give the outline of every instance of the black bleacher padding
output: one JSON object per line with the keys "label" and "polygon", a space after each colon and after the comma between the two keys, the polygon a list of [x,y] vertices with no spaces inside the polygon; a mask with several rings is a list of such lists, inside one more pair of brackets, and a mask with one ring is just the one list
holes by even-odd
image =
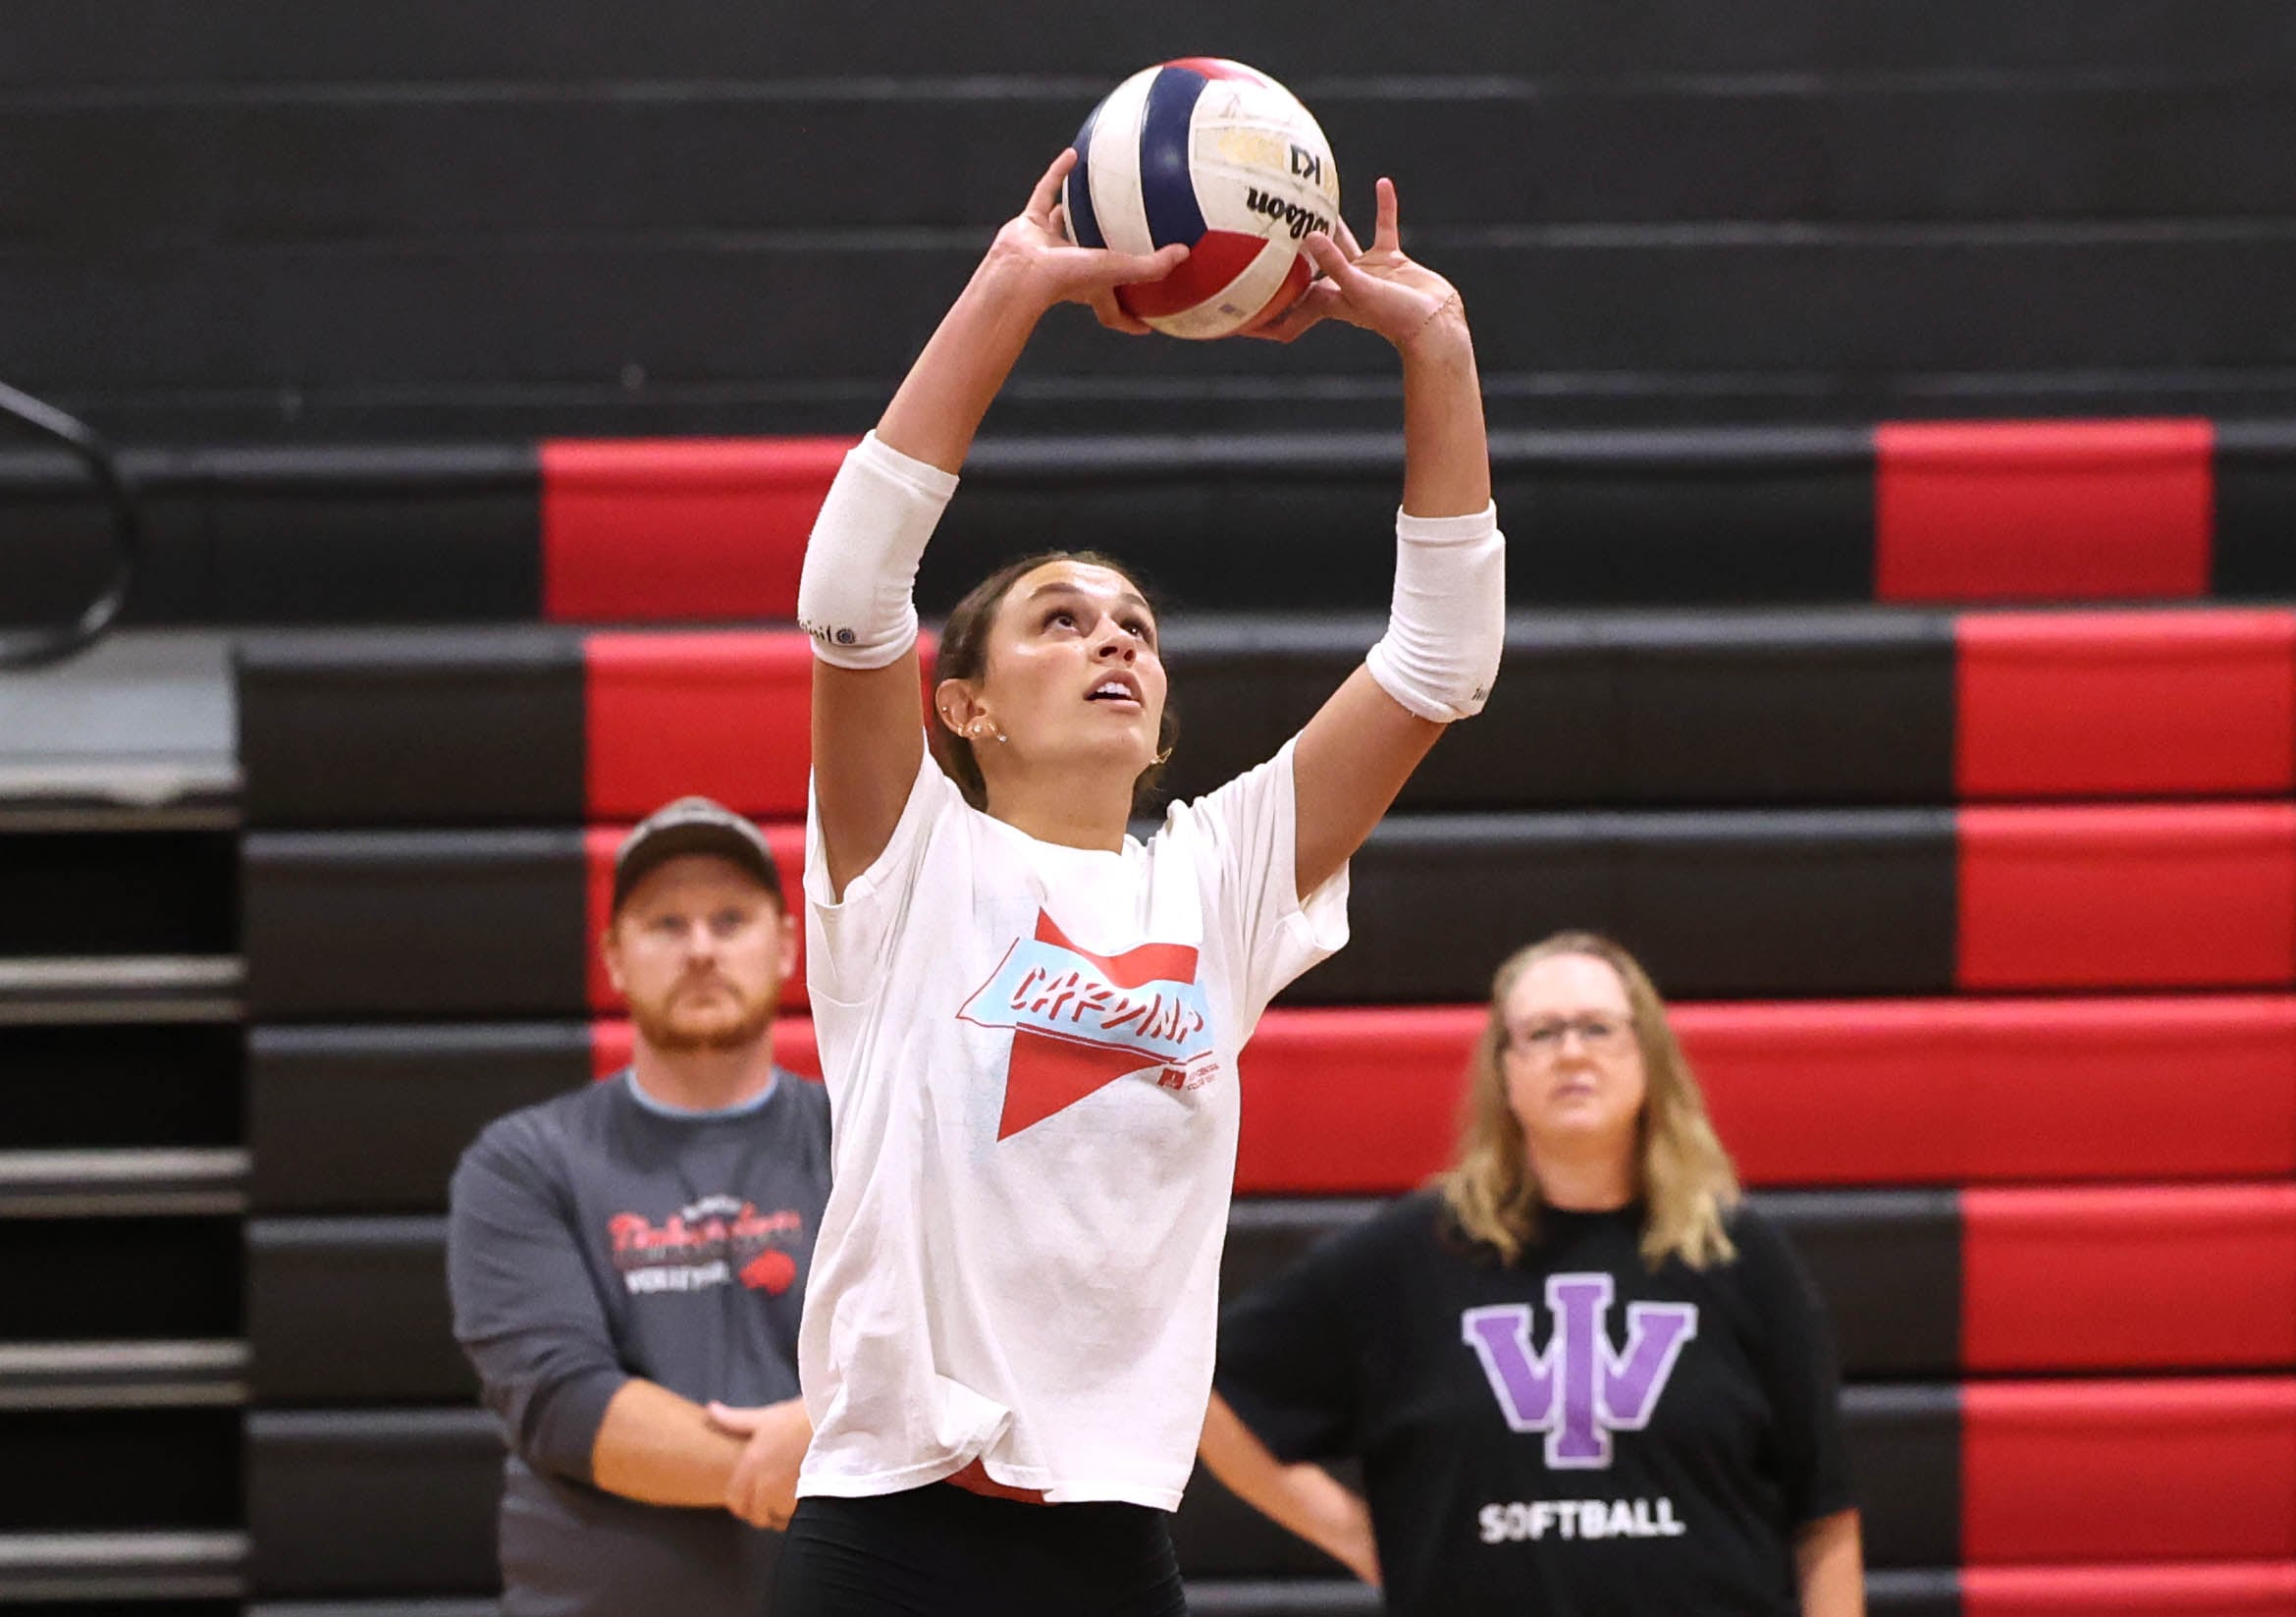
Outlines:
{"label": "black bleacher padding", "polygon": [[[804,87],[686,85],[677,96],[506,98],[481,91],[391,99],[102,101],[0,108],[0,148],[40,151],[48,161],[0,171],[0,213],[29,239],[130,248],[144,239],[298,241],[524,232],[835,228],[993,228],[1015,210],[1017,190],[1076,130],[1095,88],[1074,77],[1015,85],[994,98],[944,81]],[[1423,224],[1508,217],[1596,221],[2213,216],[2270,213],[2286,193],[2281,152],[2296,136],[2287,97],[2271,85],[2023,81],[1876,86],[1805,81],[1763,86],[1450,78],[1436,87],[1295,81],[1333,145],[1351,202],[1369,195],[1359,164],[1374,161],[1407,178],[1412,214]],[[361,152],[320,185],[281,177],[276,154],[300,149]],[[2129,161],[2102,165],[2096,151],[2133,145]],[[1507,154],[1506,162],[1442,160],[1466,154]],[[101,211],[73,204],[87,193],[106,196]]]}
{"label": "black bleacher padding", "polygon": [[1795,812],[1406,817],[1384,823],[1354,863],[1351,913],[1357,918],[1350,945],[1299,982],[1293,1002],[1472,1001],[1486,994],[1489,965],[1525,942],[1566,927],[1602,930],[1632,948],[1670,995],[1681,997],[1855,995],[1939,991],[1951,984],[1954,953],[1954,843],[1950,816],[1941,811]]}
{"label": "black bleacher padding", "polygon": [[[248,1418],[248,1527],[254,1542],[252,1585],[259,1595],[462,1594],[494,1588],[493,1526],[501,1467],[500,1440],[492,1418],[474,1408],[442,1410],[259,1412]],[[1868,1562],[1875,1567],[1949,1566],[1958,1564],[1958,1434],[1952,1387],[1852,1387],[1844,1393],[1844,1418],[1861,1493]],[[1204,1580],[1329,1575],[1329,1561],[1201,1477],[1192,1483],[1172,1527],[1184,1573]]]}
{"label": "black bleacher padding", "polygon": [[257,1027],[247,1037],[247,1138],[251,1148],[250,1204],[255,1213],[431,1212],[443,1207],[454,1162],[489,1120],[581,1085],[591,1078],[590,1030],[585,1023]]}
{"label": "black bleacher padding", "polygon": [[0,890],[8,896],[0,911],[0,956],[227,955],[234,952],[236,838],[229,831],[24,833],[0,837]]}
{"label": "black bleacher padding", "polygon": [[[78,458],[62,454],[22,449],[23,433],[10,418],[0,417],[0,625],[49,624],[72,620],[106,589],[113,564],[112,514]],[[146,550],[166,548],[169,536],[162,511],[146,506],[144,519],[161,530],[146,536]]]}
{"label": "black bleacher padding", "polygon": [[240,638],[236,655],[240,758],[249,824],[265,827],[354,825],[368,826],[570,825],[584,822],[584,674],[580,638],[569,631],[538,628],[521,631],[462,630],[361,635],[267,634]]}
{"label": "black bleacher padding", "polygon": [[[1952,794],[1954,674],[1951,620],[1944,614],[1873,612],[1512,615],[1502,675],[1482,716],[1448,734],[1404,789],[1400,809],[1461,811],[1578,806],[1907,803],[1945,801]],[[1268,620],[1178,616],[1162,635],[1182,735],[1166,781],[1174,798],[1198,795],[1274,753],[1352,671],[1383,624],[1370,620],[1291,625]]]}
{"label": "black bleacher padding", "polygon": [[1867,1611],[1875,1617],[1963,1617],[1963,1605],[1958,1580],[1952,1572],[1929,1570],[1884,1570],[1869,1573],[1866,1579]]}
{"label": "black bleacher padding", "polygon": [[[145,625],[271,622],[497,622],[534,620],[541,607],[538,456],[532,444],[502,442],[489,426],[469,444],[281,449],[125,450],[121,458],[145,516],[144,556],[127,620]],[[20,581],[37,613],[53,619],[85,604],[104,559],[100,512],[83,480],[64,475],[63,461],[0,445],[0,580],[12,605]]]}
{"label": "black bleacher padding", "polygon": [[1186,1591],[1192,1617],[1373,1617],[1384,1610],[1377,1590],[1349,1579],[1320,1579],[1316,1580],[1191,1581]]}
{"label": "black bleacher padding", "polygon": [[1184,1577],[1216,1579],[1329,1578],[1342,1569],[1320,1550],[1277,1528],[1246,1504],[1200,1465],[1188,1483],[1180,1509],[1173,1516],[1171,1526],[1175,1549]]}
{"label": "black bleacher padding", "polygon": [[127,31],[97,17],[13,0],[0,15],[18,47],[0,68],[0,84],[130,86],[223,79],[251,85],[319,81],[357,84],[482,78],[552,82],[600,80],[905,75],[1117,74],[1218,39],[1219,49],[1282,75],[1457,72],[1463,40],[1472,44],[1477,72],[1553,75],[1757,73],[1826,66],[1838,72],[2125,69],[2246,77],[2285,43],[2271,7],[2191,7],[2180,0],[1942,1],[1908,16],[1887,7],[1846,13],[1816,0],[1750,0],[1722,17],[1698,0],[1654,0],[1627,15],[1601,8],[1512,13],[1502,28],[1472,0],[1436,0],[1402,30],[1380,12],[1336,12],[1304,29],[1297,17],[1192,6],[1157,12],[1095,9],[1055,29],[1033,8],[987,11],[964,27],[859,27],[829,13],[795,11],[762,38],[725,0],[673,0],[641,20],[609,0],[584,0],[532,20],[506,21],[452,11],[407,22],[352,10],[317,28],[293,0],[238,0],[191,16],[155,4]]}
{"label": "black bleacher padding", "polygon": [[347,608],[333,615],[344,621],[386,623],[450,620],[488,621],[533,615],[542,590],[535,535],[537,460],[531,446],[481,444],[309,450],[224,450],[214,454],[207,514],[219,538],[213,561],[214,620],[231,622],[294,620],[314,570],[341,592]]}
{"label": "black bleacher padding", "polygon": [[252,1595],[329,1595],[466,1594],[491,1590],[498,1586],[495,1518],[500,1492],[503,1450],[498,1428],[486,1412],[470,1409],[360,1412],[255,1412],[246,1419],[246,1523],[251,1541],[249,1583]]}
{"label": "black bleacher padding", "polygon": [[[15,1151],[165,1146],[217,1147],[237,1145],[243,1137],[239,1080],[243,1040],[240,1027],[222,1020],[206,1023],[87,1021],[51,1025],[9,1025],[5,1035],[8,1081],[0,1084],[0,1139]],[[91,1093],[104,1097],[99,1106],[87,1104]]]}
{"label": "black bleacher padding", "polygon": [[[1282,1580],[1191,1580],[1187,1590],[1189,1608],[1196,1617],[1373,1617],[1384,1609],[1377,1590],[1349,1579],[1286,1579]],[[1961,1617],[1962,1608],[1955,1575],[1939,1571],[1884,1572],[1867,1578],[1867,1609],[1878,1617]],[[431,1599],[393,1601],[289,1601],[256,1603],[247,1608],[247,1617],[501,1617],[497,1601]]]}
{"label": "black bleacher padding", "polygon": [[2296,595],[2296,421],[2252,422],[2224,421],[2216,427],[2215,473],[2215,537],[2211,585],[2215,593],[2228,598]]}
{"label": "black bleacher padding", "polygon": [[0,1411],[0,1513],[8,1533],[69,1533],[227,1528],[239,1523],[240,1410],[218,1407]]}
{"label": "black bleacher padding", "polygon": [[589,946],[582,833],[572,830],[477,833],[255,834],[244,840],[243,940],[251,1015],[279,1019],[405,1014],[522,1015],[580,1009]]}
{"label": "black bleacher padding", "polygon": [[266,1406],[326,1403],[433,1403],[468,1399],[476,1393],[475,1377],[452,1334],[445,1263],[446,1218],[439,1217],[254,1219],[247,1225],[247,1332],[253,1397]]}
{"label": "black bleacher padding", "polygon": [[247,1605],[244,1617],[502,1617],[499,1600],[476,1598],[415,1598],[411,1599],[262,1601]]}
{"label": "black bleacher padding", "polygon": [[[1657,603],[1691,600],[1755,601],[1772,604],[1868,599],[1872,592],[1873,452],[1869,433],[1851,428],[1725,429],[1497,436],[1502,445],[1518,440],[1542,473],[1508,517],[1524,544],[1510,556],[1511,568],[1528,571],[1527,590],[1510,579],[1511,599]],[[1549,549],[1538,543],[1546,532],[1584,535],[1584,543]]]}
{"label": "black bleacher padding", "polygon": [[[316,394],[467,401],[474,392],[573,376],[614,378],[630,360],[629,331],[646,329],[649,371],[764,400],[821,395],[822,383],[866,379],[842,405],[819,406],[823,426],[864,426],[981,256],[981,242],[894,236],[853,243],[836,237],[800,253],[774,240],[707,241],[681,235],[573,243],[532,238],[418,244],[352,243],[285,254],[261,247],[216,246],[155,277],[142,262],[34,254],[0,257],[0,306],[45,307],[49,317],[23,333],[19,379],[45,392],[274,389],[284,352]],[[1930,372],[2150,371],[2284,365],[2296,350],[2271,302],[2242,293],[2296,278],[2296,238],[2148,221],[2057,235],[1941,225],[1914,238],[1827,225],[1748,237],[1721,227],[1670,227],[1657,238],[1527,225],[1421,233],[1417,246],[1469,299],[1485,373],[1742,373],[1751,389],[1810,392],[1809,376],[1876,374],[1875,396],[1842,395],[1861,413],[1892,406],[1887,378]],[[1040,331],[1020,378],[1083,375],[1107,388],[1112,339],[1079,310],[1062,310]],[[1253,357],[1255,379],[1391,378],[1394,359],[1383,344],[1338,338]],[[1208,393],[1241,364],[1215,345],[1137,344],[1122,354],[1122,394],[1192,382]],[[729,320],[732,309],[805,309],[803,319]],[[416,579],[377,577],[403,601],[421,598]]]}
{"label": "black bleacher padding", "polygon": [[1951,1384],[1845,1386],[1842,1401],[1854,1487],[1861,1512],[1866,1565],[1877,1568],[1957,1566],[1961,1561],[1961,1446],[1957,1422],[1958,1390]]}
{"label": "black bleacher padding", "polygon": [[1750,1200],[1782,1226],[1808,1269],[1827,1307],[1843,1374],[1863,1380],[1951,1376],[1962,1369],[1962,1222],[1955,1193],[1945,1190],[1861,1190],[1854,1192],[1762,1192]]}
{"label": "black bleacher padding", "polygon": [[0,1218],[0,1294],[8,1298],[0,1340],[32,1341],[220,1338],[240,1336],[242,1261],[239,1220],[232,1217],[130,1217]]}
{"label": "black bleacher padding", "polygon": [[[1501,679],[1484,715],[1446,737],[1405,789],[1402,808],[1420,811],[1583,806],[1903,803],[1941,801],[1953,794],[1955,674],[1952,618],[1937,613],[1847,608],[1833,612],[1514,614]],[[562,825],[586,820],[584,642],[570,630],[534,626],[509,631],[251,636],[241,643],[238,685],[246,818],[257,827]],[[1295,620],[1180,611],[1161,630],[1184,737],[1165,782],[1172,797],[1197,795],[1272,755],[1341,684],[1385,625],[1377,616]],[[778,696],[760,692],[756,713],[781,720]]]}
{"label": "black bleacher padding", "polygon": [[[1389,820],[1354,863],[1355,942],[1291,991],[1295,1003],[1470,1002],[1486,993],[1488,965],[1524,941],[1564,926],[1591,926],[1618,936],[1642,956],[1671,995],[1687,997],[1935,993],[1952,986],[1955,941],[1955,841],[1948,811],[1428,816]],[[250,1004],[261,1019],[406,1015],[575,1016],[586,1010],[589,988],[581,833],[258,833],[245,840],[245,944]]]}
{"label": "black bleacher padding", "polygon": [[416,1598],[406,1599],[372,1599],[261,1601],[247,1605],[244,1617],[502,1617],[499,1600],[480,1598]]}
{"label": "black bleacher padding", "polygon": [[[257,1219],[248,1225],[248,1333],[256,1397],[265,1404],[422,1403],[468,1398],[476,1383],[453,1338],[444,1264],[445,1219],[434,1216]],[[1760,1194],[1754,1201],[1780,1222],[1806,1262],[1828,1305],[1845,1374],[1860,1379],[1953,1375],[1961,1368],[1960,1222],[1953,1192],[1857,1192]],[[1233,1210],[1221,1272],[1222,1297],[1233,1298],[1293,1261],[1312,1242],[1368,1214],[1375,1201],[1243,1201]]]}
{"label": "black bleacher padding", "polygon": [[0,1567],[0,1599],[6,1600],[13,1617],[84,1617],[90,1610],[131,1613],[133,1617],[245,1617],[239,1595],[244,1536],[232,1532],[210,1531],[192,1535],[159,1533],[101,1538],[91,1545],[52,1539],[31,1554]]}
{"label": "black bleacher padding", "polygon": [[[918,596],[926,611],[945,614],[971,585],[1014,555],[1049,548],[1097,548],[1138,568],[1182,614],[1190,610],[1265,610],[1269,604],[1384,611],[1393,575],[1392,512],[1401,496],[1401,440],[1391,432],[1322,435],[1262,431],[1218,434],[985,439],[968,461],[963,496],[951,504],[919,569]],[[1600,604],[1709,601],[1820,602],[1869,599],[1872,593],[1873,454],[1868,430],[1842,427],[1590,432],[1499,431],[1491,436],[1494,495],[1512,540],[1508,584],[1511,601]]]}
{"label": "black bleacher padding", "polygon": [[[1609,931],[1639,953],[1671,995],[1687,997],[1942,993],[1954,983],[1956,842],[1948,810],[1401,817],[1380,826],[1353,865],[1355,941],[1291,991],[1295,1003],[1464,1002],[1482,997],[1490,964],[1526,940],[1568,925]],[[245,945],[250,1002],[258,1019],[435,1015],[576,1016],[588,1007],[589,968],[580,832],[255,834],[245,839]]]}

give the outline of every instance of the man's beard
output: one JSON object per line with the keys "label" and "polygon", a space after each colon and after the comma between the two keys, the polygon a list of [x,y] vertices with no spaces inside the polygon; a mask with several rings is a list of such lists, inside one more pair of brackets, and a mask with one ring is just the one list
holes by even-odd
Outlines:
{"label": "man's beard", "polygon": [[679,1008],[677,993],[661,1002],[648,1004],[631,1003],[631,1018],[638,1034],[654,1051],[674,1054],[733,1051],[752,1046],[767,1034],[777,1010],[777,997],[769,994],[746,999],[729,988],[733,1008],[698,1012]]}

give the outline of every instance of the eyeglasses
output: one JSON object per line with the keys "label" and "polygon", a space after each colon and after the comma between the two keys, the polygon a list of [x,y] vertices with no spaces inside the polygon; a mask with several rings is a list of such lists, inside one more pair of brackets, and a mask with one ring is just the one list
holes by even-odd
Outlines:
{"label": "eyeglasses", "polygon": [[1633,1032],[1631,1022],[1624,1017],[1599,1014],[1586,1014],[1572,1017],[1547,1019],[1505,1030],[1508,1047],[1522,1049],[1537,1059],[1551,1059],[1560,1053],[1568,1038],[1575,1033],[1589,1054],[1610,1055],[1624,1050]]}

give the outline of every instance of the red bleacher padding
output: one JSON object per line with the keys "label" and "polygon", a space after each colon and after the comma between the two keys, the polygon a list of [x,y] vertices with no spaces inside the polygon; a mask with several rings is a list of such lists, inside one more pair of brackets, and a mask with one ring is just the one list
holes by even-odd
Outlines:
{"label": "red bleacher padding", "polygon": [[[1724,1140],[1749,1184],[1848,1186],[2083,1180],[2262,1177],[2296,1173],[2296,998],[2126,999],[1686,1004],[1673,1014]],[[1468,1051],[1482,1019],[1479,1006],[1270,1009],[1246,1052],[1237,1190],[1245,1194],[1392,1194],[1411,1188],[1449,1160]],[[2013,1360],[2028,1329],[2019,1311],[1984,1303],[1986,1321],[1970,1349]],[[1986,1264],[2016,1263],[2049,1229],[2010,1231],[1994,1214],[1993,1235],[1972,1237]],[[605,1071],[627,1061],[627,1024],[602,1023],[593,1048]],[[818,1073],[810,1024],[791,1017],[784,1064]],[[2163,1239],[2219,1246],[2188,1223]],[[789,1005],[802,1005],[801,984],[791,984]]]}
{"label": "red bleacher padding", "polygon": [[1962,1389],[1962,1527],[1964,1563],[2296,1559],[2296,1378],[2278,1377],[2047,1382],[1971,1382]]}
{"label": "red bleacher padding", "polygon": [[[584,834],[584,850],[588,869],[587,899],[589,938],[594,941],[603,934],[611,912],[614,852],[629,830],[626,826],[590,827]],[[784,894],[792,914],[802,915],[803,826],[795,824],[774,824],[763,828],[775,854]],[[602,955],[594,944],[588,949],[588,1001],[593,1011],[618,1013],[625,1005],[609,979]],[[795,1009],[805,1005],[803,947],[803,925],[799,927],[799,960],[784,988],[784,1007]]]}
{"label": "red bleacher padding", "polygon": [[2076,999],[1864,1001],[1684,1005],[1673,1012],[1723,1138],[1749,1183],[1817,1185],[1977,1183],[1992,1181],[2263,1176],[2296,1171],[2296,1000],[2281,996]]}
{"label": "red bleacher padding", "polygon": [[2121,797],[2287,792],[2296,784],[2296,612],[2228,610],[2196,612],[1960,615],[1956,620],[1956,786],[1962,799],[2089,795]]}
{"label": "red bleacher padding", "polygon": [[1241,1061],[1243,1099],[1238,1166],[1239,1193],[1385,1194],[1410,1187],[1447,1163],[1453,1145],[1467,1058],[1485,1014],[1479,1006],[1272,1009],[1264,1015]]}
{"label": "red bleacher padding", "polygon": [[1957,983],[1963,989],[2284,986],[2296,977],[2296,804],[2264,804],[1963,809],[1957,819],[1960,844]]}
{"label": "red bleacher padding", "polygon": [[2204,596],[2209,586],[2214,516],[2213,426],[2205,420],[1892,423],[1876,428],[1875,550],[1877,598],[1887,601],[2180,599]]}
{"label": "red bleacher padding", "polygon": [[[1962,1195],[1963,1365],[1978,1372],[2043,1364],[2067,1370],[2235,1369],[2296,1366],[2296,1183],[2237,1186],[1973,1189]],[[2163,1072],[2163,1084],[2181,1089],[2181,1077]]]}
{"label": "red bleacher padding", "polygon": [[801,819],[806,810],[811,665],[809,642],[802,635],[720,633],[659,634],[596,633],[585,641],[587,807],[592,820],[635,821],[674,797],[699,792],[755,815]]}
{"label": "red bleacher padding", "polygon": [[[802,820],[807,805],[812,660],[808,637],[796,631],[699,631],[687,633],[597,632],[584,637],[587,817],[594,821],[635,821],[675,797],[695,793],[712,796],[752,817]],[[921,667],[931,670],[935,638],[928,631],[918,638]]]}
{"label": "red bleacher padding", "polygon": [[717,620],[744,618],[792,620],[804,540],[850,438],[709,440],[558,441],[540,446],[544,615],[557,621]]}
{"label": "red bleacher padding", "polygon": [[[1863,1001],[1681,1005],[1673,1014],[1723,1138],[1748,1182],[1763,1185],[1954,1184],[2027,1180],[2231,1178],[2296,1173],[2296,998],[2217,997],[2147,999]],[[1246,1052],[1238,1188],[1253,1192],[1384,1194],[1408,1188],[1448,1160],[1468,1052],[1482,1019],[1479,1006],[1270,1010]]]}
{"label": "red bleacher padding", "polygon": [[2286,1617],[2296,1610],[2296,1562],[2190,1562],[2134,1566],[1978,1567],[1965,1570],[1960,1577],[1960,1617]]}

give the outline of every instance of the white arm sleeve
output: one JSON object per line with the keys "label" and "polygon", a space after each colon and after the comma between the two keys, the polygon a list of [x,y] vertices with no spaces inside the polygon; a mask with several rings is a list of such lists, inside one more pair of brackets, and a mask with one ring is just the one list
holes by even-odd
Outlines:
{"label": "white arm sleeve", "polygon": [[914,644],[919,630],[912,590],[922,553],[957,484],[957,476],[885,446],[872,431],[846,456],[818,514],[805,552],[797,602],[799,626],[811,636],[816,657],[838,667],[865,671],[890,665]]}
{"label": "white arm sleeve", "polygon": [[1419,517],[1397,512],[1398,555],[1391,616],[1386,634],[1369,651],[1365,661],[1375,681],[1404,708],[1432,722],[1445,723],[1473,716],[1483,708],[1499,670],[1505,635],[1505,540],[1497,525],[1495,504],[1476,514],[1448,517]]}

